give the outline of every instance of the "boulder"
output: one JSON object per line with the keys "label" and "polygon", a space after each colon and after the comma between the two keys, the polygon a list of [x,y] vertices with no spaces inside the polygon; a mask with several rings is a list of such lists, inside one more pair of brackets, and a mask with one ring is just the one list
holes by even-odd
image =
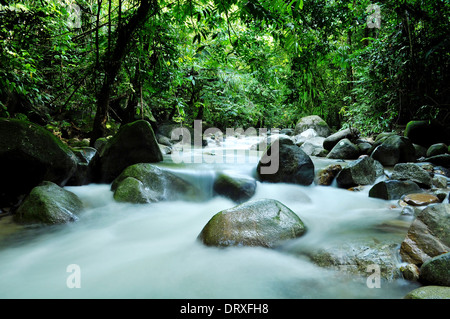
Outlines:
{"label": "boulder", "polygon": [[147,163],[138,163],[128,167],[112,182],[111,189],[114,193],[114,199],[119,202],[142,203],[149,203],[153,202],[178,200],[195,201],[200,200],[201,196],[201,192],[197,187],[168,171],[161,169],[154,165]]}
{"label": "boulder", "polygon": [[52,182],[44,181],[40,185],[33,188],[16,211],[14,215],[14,221],[21,224],[61,224],[78,220],[77,215],[83,211],[83,205],[80,199],[73,193],[64,189]]}
{"label": "boulder", "polygon": [[384,166],[393,166],[398,163],[415,162],[416,158],[415,153],[415,149],[412,143],[407,138],[395,135],[394,135],[387,138],[378,146],[373,150],[371,157],[380,162]]}
{"label": "boulder", "polygon": [[430,157],[438,155],[446,154],[448,151],[448,147],[446,144],[442,143],[438,143],[432,145],[428,148],[426,153],[426,157]]}
{"label": "boulder", "polygon": [[343,188],[347,188],[360,185],[369,185],[374,183],[379,176],[380,172],[376,161],[371,158],[367,156],[365,156],[349,164],[338,173],[336,180],[338,187]]}
{"label": "boulder", "polygon": [[77,148],[71,148],[77,158],[77,167],[75,172],[69,180],[66,185],[69,186],[78,186],[85,185],[97,180],[95,168],[99,157],[98,153],[96,149],[91,147],[81,147]]}
{"label": "boulder", "polygon": [[420,212],[412,223],[404,240],[401,245],[400,254],[403,260],[408,263],[412,263],[419,265],[432,258],[439,255],[450,251],[450,204],[444,204],[440,204],[430,205]]}
{"label": "boulder", "polygon": [[324,138],[322,137],[314,137],[305,141],[301,146],[301,148],[307,155],[312,156],[316,156],[323,157],[326,155],[327,151],[323,148],[323,144]]}
{"label": "boulder", "polygon": [[360,152],[359,148],[348,139],[344,138],[337,143],[329,153],[326,158],[335,159],[355,159],[359,157],[360,153]]}
{"label": "boulder", "polygon": [[382,199],[387,200],[395,200],[400,199],[403,195],[407,194],[420,192],[421,188],[415,183],[411,181],[388,180],[386,181],[382,181],[374,185],[369,191],[369,197]]}
{"label": "boulder", "polygon": [[446,253],[441,255],[434,257],[426,261],[420,268],[420,281],[426,285],[449,286],[450,288],[450,253]]}
{"label": "boulder", "polygon": [[434,286],[424,286],[415,289],[408,293],[404,298],[405,299],[450,299],[450,287]]}
{"label": "boulder", "polygon": [[162,161],[163,157],[150,123],[144,120],[139,120],[122,126],[118,132],[109,140],[102,150],[99,161],[100,171],[99,182],[106,183],[110,183],[126,168],[131,165],[138,163],[153,163]]}
{"label": "boulder", "polygon": [[306,228],[301,219],[291,210],[280,202],[272,199],[261,199],[259,200],[249,201],[232,208],[224,210],[214,215],[208,222],[199,234],[198,238],[204,245],[221,247],[232,246],[258,246],[270,248],[274,247],[280,244],[284,241],[302,236],[306,232]]}
{"label": "boulder", "polygon": [[294,131],[294,135],[297,135],[307,130],[308,129],[313,129],[317,132],[318,136],[325,137],[326,137],[331,134],[330,133],[330,129],[327,123],[320,117],[316,115],[310,115],[312,116],[307,116],[300,119],[300,120],[297,124]]}
{"label": "boulder", "polygon": [[442,166],[447,169],[450,168],[450,154],[439,154],[441,155],[437,155],[430,157],[421,159],[422,162],[427,162],[431,163],[435,165]]}
{"label": "boulder", "polygon": [[293,142],[289,139],[279,138],[270,144],[270,146],[263,154],[257,166],[257,172],[258,176],[261,181],[272,182],[290,183],[309,186],[313,182],[315,174],[314,169],[314,165],[310,157],[299,147],[293,144]]}
{"label": "boulder", "polygon": [[353,141],[351,140],[356,140],[357,136],[359,135],[357,131],[353,129],[348,128],[339,131],[325,138],[324,142],[323,143],[323,148],[329,151],[331,151],[336,144],[341,140],[346,138],[347,139]]}
{"label": "boulder", "polygon": [[63,187],[74,173],[77,167],[77,160],[75,155],[68,146],[64,144],[52,134],[41,126],[25,121],[10,119],[0,119],[0,207],[17,205],[24,195],[28,194],[34,187],[45,181],[51,181]]}
{"label": "boulder", "polygon": [[216,178],[213,185],[213,189],[216,194],[229,198],[237,203],[241,203],[246,201],[250,199],[255,194],[256,188],[256,180],[248,176],[225,173],[221,172]]}
{"label": "boulder", "polygon": [[448,144],[448,131],[445,127],[438,123],[434,121],[410,121],[407,125],[405,129],[404,136],[406,137],[414,143],[427,147],[431,146],[430,145],[442,142]]}
{"label": "boulder", "polygon": [[342,166],[338,164],[331,164],[319,171],[315,179],[315,184],[323,186],[330,186],[338,174],[342,169]]}
{"label": "boulder", "polygon": [[428,173],[425,169],[414,163],[400,163],[395,165],[392,173],[391,178],[395,180],[408,180],[412,181],[416,183],[420,186],[426,188],[430,188],[432,185],[432,178],[429,172]]}

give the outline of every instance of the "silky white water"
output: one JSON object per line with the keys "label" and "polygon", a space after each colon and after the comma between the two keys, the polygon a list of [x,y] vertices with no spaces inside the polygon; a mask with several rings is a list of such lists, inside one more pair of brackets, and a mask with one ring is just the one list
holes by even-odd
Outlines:
{"label": "silky white water", "polygon": [[[377,227],[385,222],[398,219],[401,211],[391,208],[393,203],[369,198],[366,191],[352,192],[332,187],[258,183],[255,198],[275,198],[296,212],[308,228],[307,234],[287,244],[285,249],[270,249],[250,247],[213,248],[202,245],[196,238],[213,214],[236,205],[230,200],[220,197],[212,197],[212,181],[217,171],[226,170],[252,175],[257,164],[252,160],[237,164],[210,160],[206,163],[183,163],[175,165],[167,155],[165,161],[158,165],[185,177],[204,190],[206,199],[202,202],[164,202],[141,205],[115,202],[109,185],[90,185],[65,188],[78,195],[85,205],[85,210],[76,222],[64,225],[23,230],[3,240],[0,249],[0,298],[215,298],[401,298],[414,287],[404,280],[383,281],[380,288],[370,288],[365,282],[355,281],[338,271],[318,267],[305,255],[292,251],[313,250],[336,241],[350,241],[355,234],[378,237],[387,236],[398,238],[399,244],[405,234],[377,232]],[[224,146],[213,146],[193,150],[196,156],[218,156]],[[327,163],[315,158],[316,168]],[[69,264],[78,267],[76,274],[71,271]],[[242,145],[249,146],[254,141],[245,140]],[[73,275],[77,275],[75,288],[72,284]]]}

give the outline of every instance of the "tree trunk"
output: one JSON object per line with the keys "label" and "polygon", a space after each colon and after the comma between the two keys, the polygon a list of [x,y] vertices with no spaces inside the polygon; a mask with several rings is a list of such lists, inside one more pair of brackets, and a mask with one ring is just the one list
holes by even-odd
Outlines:
{"label": "tree trunk", "polygon": [[109,104],[111,93],[115,79],[120,69],[123,60],[127,52],[133,38],[133,34],[147,18],[150,10],[153,6],[154,10],[153,14],[155,14],[157,10],[157,5],[156,0],[141,0],[141,3],[134,16],[133,15],[127,23],[122,25],[116,31],[117,37],[115,45],[110,58],[105,58],[104,67],[105,77],[101,88],[97,96],[97,108],[92,131],[90,144],[93,145],[97,139],[105,135]]}

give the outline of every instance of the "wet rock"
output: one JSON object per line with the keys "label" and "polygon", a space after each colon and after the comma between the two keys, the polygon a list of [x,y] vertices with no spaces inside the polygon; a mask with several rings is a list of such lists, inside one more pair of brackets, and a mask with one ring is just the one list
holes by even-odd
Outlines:
{"label": "wet rock", "polygon": [[419,279],[420,274],[420,270],[418,266],[414,264],[407,264],[407,265],[400,268],[401,272],[402,272],[403,276],[406,280],[413,281],[418,281]]}
{"label": "wet rock", "polygon": [[374,185],[369,191],[369,197],[378,198],[388,200],[393,200],[400,199],[403,195],[411,193],[416,193],[421,191],[421,188],[415,183],[411,181],[388,180],[386,181],[382,181]]}
{"label": "wet rock", "polygon": [[352,143],[349,139],[345,138],[344,138],[337,143],[329,153],[326,158],[335,159],[355,159],[359,157],[360,153],[360,151],[356,145]]}
{"label": "wet rock", "polygon": [[380,172],[376,161],[371,158],[367,156],[365,156],[351,163],[341,170],[337,176],[336,179],[338,187],[343,188],[347,188],[359,185],[369,185],[374,183],[379,176]]}
{"label": "wet rock", "polygon": [[440,201],[438,197],[434,195],[425,193],[416,193],[414,194],[409,194],[403,197],[403,201],[410,205],[415,206],[425,206],[430,204],[439,203]]}
{"label": "wet rock", "polygon": [[79,148],[73,148],[72,150],[77,158],[77,167],[75,172],[69,180],[66,185],[69,186],[78,186],[85,185],[97,180],[95,168],[99,157],[98,153],[96,149],[91,147],[81,147]]}
{"label": "wet rock", "polygon": [[434,286],[425,286],[415,289],[407,294],[404,298],[405,299],[450,299],[450,287]]}
{"label": "wet rock", "polygon": [[407,138],[394,135],[385,139],[382,144],[376,147],[372,153],[371,157],[380,162],[384,166],[393,166],[398,163],[415,162],[416,160],[415,149],[412,143]]}
{"label": "wet rock", "polygon": [[280,244],[284,241],[302,236],[306,231],[306,227],[298,216],[290,209],[278,201],[270,199],[259,199],[261,200],[250,201],[229,209],[224,210],[214,215],[204,227],[198,237],[201,242],[208,246],[226,247],[229,246],[258,246],[270,248],[274,247]]}
{"label": "wet rock", "polygon": [[310,115],[312,116],[307,116],[300,119],[300,120],[297,124],[294,131],[294,135],[297,135],[307,130],[308,129],[313,129],[317,132],[318,136],[325,137],[329,136],[330,134],[330,129],[328,125],[323,119],[316,115]]}
{"label": "wet rock", "polygon": [[24,200],[14,215],[14,221],[21,224],[61,224],[74,221],[78,219],[77,215],[83,210],[83,205],[80,199],[74,194],[51,182],[45,181],[38,186],[33,188],[29,195]]}
{"label": "wet rock", "polygon": [[342,169],[342,166],[338,164],[332,164],[319,171],[315,179],[315,184],[323,186],[330,186],[334,180],[335,178]]}
{"label": "wet rock", "polygon": [[127,124],[121,127],[117,134],[108,140],[101,153],[99,161],[100,167],[100,182],[105,183],[110,183],[126,168],[131,165],[138,163],[154,163],[164,160],[151,125],[147,121],[139,120],[132,123]]}
{"label": "wet rock", "polygon": [[30,192],[30,190],[44,181],[50,181],[62,186],[64,186],[76,170],[77,164],[76,156],[67,145],[64,144],[47,130],[40,126],[30,122],[11,119],[0,119],[0,207],[10,207],[18,204],[21,198]]}
{"label": "wet rock", "polygon": [[323,137],[315,137],[305,141],[301,146],[301,148],[307,155],[312,156],[317,156],[322,157],[326,156],[327,152],[323,147],[323,143],[324,139]]}
{"label": "wet rock", "polygon": [[411,225],[405,238],[401,245],[400,254],[404,262],[420,265],[431,258],[450,251],[450,204],[441,204],[443,203],[429,206],[420,212],[417,217]]}
{"label": "wet rock", "polygon": [[329,136],[324,140],[323,145],[324,149],[331,151],[337,143],[343,139],[347,139],[351,141],[356,139],[358,135],[359,135],[357,131],[353,129],[348,128],[337,132]]}
{"label": "wet rock", "polygon": [[114,193],[114,199],[120,202],[141,203],[149,203],[153,202],[178,200],[195,201],[200,200],[201,196],[200,190],[192,184],[177,176],[167,171],[161,169],[149,163],[139,163],[128,167],[112,182],[111,189]]}
{"label": "wet rock", "polygon": [[442,166],[447,169],[450,168],[450,154],[440,154],[442,155],[437,155],[430,157],[425,158],[420,161],[426,162],[429,162],[434,164],[435,165]]}
{"label": "wet rock", "polygon": [[229,198],[237,203],[241,203],[246,201],[253,197],[255,193],[256,189],[256,180],[248,176],[239,175],[226,173],[220,173],[217,177],[214,182],[213,189],[216,194]]}
{"label": "wet rock", "polygon": [[438,155],[446,154],[448,150],[448,146],[446,144],[442,143],[438,143],[432,145],[428,148],[426,153],[426,157],[430,157]]}
{"label": "wet rock", "polygon": [[297,146],[289,139],[281,139],[281,138],[272,142],[261,158],[257,166],[257,173],[260,180],[264,182],[276,182],[297,184],[306,186],[312,184],[315,174],[314,169],[314,165],[311,159],[301,148]]}
{"label": "wet rock", "polygon": [[450,287],[450,253],[446,253],[441,255],[434,257],[426,261],[420,268],[420,281],[427,285],[448,286]]}
{"label": "wet rock", "polygon": [[413,143],[421,145],[427,147],[433,144],[443,142],[447,143],[448,137],[448,132],[445,127],[438,123],[434,121],[431,122],[427,121],[412,121],[407,124],[405,129],[404,136],[410,139]]}
{"label": "wet rock", "polygon": [[427,188],[430,188],[432,184],[432,178],[428,172],[424,169],[418,165],[414,163],[400,163],[395,165],[391,178],[397,180],[409,180],[414,182],[420,186]]}
{"label": "wet rock", "polygon": [[442,176],[437,175],[432,178],[432,186],[436,188],[446,188],[448,183],[447,178],[443,176]]}

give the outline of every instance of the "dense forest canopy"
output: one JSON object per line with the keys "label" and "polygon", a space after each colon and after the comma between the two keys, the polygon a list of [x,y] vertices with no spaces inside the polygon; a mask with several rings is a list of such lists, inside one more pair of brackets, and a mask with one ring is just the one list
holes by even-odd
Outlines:
{"label": "dense forest canopy", "polygon": [[293,127],[302,116],[318,114],[336,129],[350,125],[367,134],[393,130],[413,119],[434,120],[449,125],[450,85],[450,0],[387,0],[374,2],[367,0],[196,0],[44,0],[22,1],[0,0],[0,117],[23,118],[44,126],[65,138],[75,136],[96,138],[110,134],[120,125],[143,117],[155,123],[174,122],[191,125],[195,119],[202,119],[205,125],[219,127]]}

